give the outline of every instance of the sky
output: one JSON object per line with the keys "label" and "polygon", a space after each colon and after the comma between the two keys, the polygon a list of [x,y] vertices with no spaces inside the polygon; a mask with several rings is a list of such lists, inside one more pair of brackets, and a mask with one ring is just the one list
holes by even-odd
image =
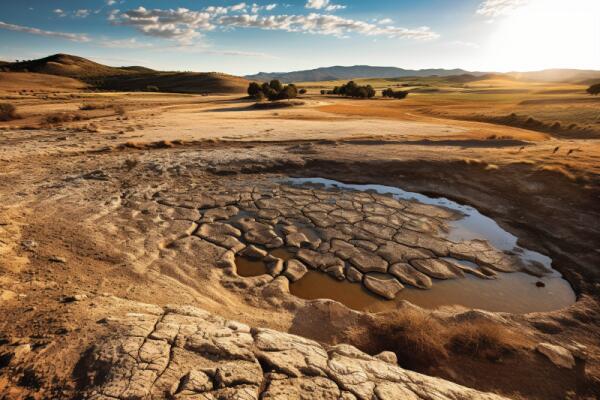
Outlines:
{"label": "sky", "polygon": [[284,72],[336,65],[365,65],[392,66],[409,69],[436,68],[461,68],[473,71],[526,71],[556,68],[600,69],[600,0],[256,0],[252,2],[219,0],[0,0],[0,60],[9,61],[39,58],[56,53],[74,54],[113,66],[139,65],[162,70],[193,71],[217,71],[240,75],[268,72]]}

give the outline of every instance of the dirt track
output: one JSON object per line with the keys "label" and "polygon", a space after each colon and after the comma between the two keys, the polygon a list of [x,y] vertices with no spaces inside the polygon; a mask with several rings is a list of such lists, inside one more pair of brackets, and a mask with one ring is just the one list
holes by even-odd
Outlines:
{"label": "dirt track", "polygon": [[[111,332],[97,320],[128,311],[125,307],[111,309],[111,296],[159,305],[190,304],[242,322],[292,332],[327,343],[348,340],[343,330],[367,325],[370,317],[331,303],[300,301],[285,293],[264,297],[254,283],[229,279],[214,265],[223,251],[207,242],[169,246],[180,240],[196,218],[189,208],[155,203],[156,193],[211,193],[231,196],[249,182],[267,181],[286,176],[318,176],[347,182],[387,184],[418,192],[444,196],[474,206],[520,238],[521,245],[553,257],[554,265],[572,284],[580,300],[570,308],[549,313],[503,316],[532,343],[547,341],[567,346],[575,342],[588,347],[574,370],[559,369],[531,348],[520,349],[501,362],[455,356],[427,372],[482,390],[487,390],[518,398],[564,398],[569,392],[595,396],[600,377],[599,308],[600,220],[600,141],[555,139],[537,132],[480,123],[443,120],[415,115],[406,118],[375,115],[367,109],[353,113],[348,99],[331,106],[309,98],[305,106],[275,111],[249,111],[249,103],[231,98],[113,94],[97,96],[94,101],[109,99],[126,107],[127,118],[90,111],[90,119],[31,130],[14,129],[15,124],[2,123],[0,155],[0,225],[1,311],[5,317],[0,325],[0,389],[8,398],[53,396],[70,398],[78,385],[73,369],[90,344]],[[25,100],[23,106],[24,124],[37,124],[41,118],[39,100]],[[81,98],[48,104],[43,113],[77,109]],[[436,318],[446,319],[462,310],[450,307],[436,312]],[[512,376],[510,371],[519,365],[530,374],[526,380]],[[345,107],[344,115],[326,112],[332,106]],[[481,373],[464,373],[464,364]],[[68,296],[86,295],[72,303]],[[498,375],[496,383],[485,377]]]}

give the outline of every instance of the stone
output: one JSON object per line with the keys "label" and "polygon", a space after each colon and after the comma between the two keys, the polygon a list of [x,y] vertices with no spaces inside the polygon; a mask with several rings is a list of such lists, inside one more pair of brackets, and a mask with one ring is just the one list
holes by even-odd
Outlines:
{"label": "stone", "polygon": [[358,249],[349,259],[349,262],[355,267],[364,273],[373,272],[378,272],[383,273],[387,272],[388,267],[388,263],[383,259],[377,255],[366,251],[362,249]]}
{"label": "stone", "polygon": [[267,271],[268,269],[270,275],[276,277],[274,276],[278,276],[283,272],[284,266],[284,262],[283,260],[279,258],[275,258],[275,259],[267,264]]}
{"label": "stone", "polygon": [[330,267],[339,265],[343,267],[344,263],[342,260],[330,253],[323,254],[316,251],[311,250],[307,249],[301,249],[296,253],[296,257],[302,261],[311,268],[320,270],[324,271]]}
{"label": "stone", "polygon": [[344,266],[341,264],[336,264],[325,269],[325,272],[336,279],[342,282],[345,278],[344,270]]}
{"label": "stone", "polygon": [[82,301],[88,298],[87,295],[83,294],[78,294],[74,295],[64,296],[61,301],[64,303],[68,303]]}
{"label": "stone", "polygon": [[[290,334],[262,328],[237,328],[237,324],[200,309],[188,306],[170,306],[163,309],[143,311],[107,320],[110,334],[103,336],[81,360],[81,365],[90,376],[103,378],[86,380],[79,389],[81,397],[93,400],[142,398],[151,400],[169,398],[241,400],[252,399],[285,400],[290,399],[321,400],[423,399],[450,400],[474,399],[483,400],[507,400],[498,395],[478,391],[443,380],[403,369],[394,362],[394,357],[387,353],[372,357],[349,345],[326,347],[315,341]],[[140,303],[136,303],[136,310],[148,308]],[[275,281],[288,279],[279,276]]]}
{"label": "stone", "polygon": [[232,269],[232,270],[236,268],[235,259],[235,253],[232,251],[226,251],[217,262],[217,266],[221,268],[227,268]]}
{"label": "stone", "polygon": [[292,283],[297,281],[301,279],[306,274],[308,270],[306,266],[300,261],[295,259],[291,259],[286,262],[286,266],[284,274]]}
{"label": "stone", "polygon": [[300,232],[293,232],[286,235],[286,244],[289,246],[299,248],[310,246],[311,244],[309,240],[304,233]]}
{"label": "stone", "polygon": [[403,262],[409,262],[410,260],[417,259],[432,258],[434,254],[425,249],[409,247],[395,242],[387,241],[384,245],[380,246],[377,253],[389,263],[392,264]]}
{"label": "stone", "polygon": [[51,256],[49,259],[49,261],[57,263],[61,263],[63,264],[67,262],[66,258],[59,256]]}
{"label": "stone", "polygon": [[346,270],[346,276],[349,281],[354,283],[358,283],[362,282],[363,277],[363,273],[361,272],[357,269],[351,266],[348,266]]}
{"label": "stone", "polygon": [[195,234],[205,240],[212,243],[233,251],[236,253],[244,249],[246,246],[237,239],[242,235],[240,231],[229,224],[217,223],[205,223],[197,230]]}
{"label": "stone", "polygon": [[243,250],[239,253],[243,256],[252,259],[261,259],[267,256],[268,252],[253,245],[249,245]]}
{"label": "stone", "polygon": [[462,272],[460,270],[449,263],[443,260],[430,258],[431,259],[421,259],[409,261],[411,265],[421,272],[433,278],[445,280],[450,279],[454,279],[463,276]]}
{"label": "stone", "polygon": [[398,280],[390,276],[390,278],[385,278],[377,276],[370,274],[365,274],[363,278],[363,282],[364,286],[372,292],[389,300],[393,300],[396,296],[404,287]]}
{"label": "stone", "polygon": [[394,352],[388,351],[384,351],[374,356],[376,358],[383,361],[394,365],[398,364],[398,360],[396,355]]}
{"label": "stone", "polygon": [[292,378],[276,380],[271,380],[267,389],[260,399],[267,400],[286,400],[290,399],[307,400],[339,400],[341,395],[339,387],[332,381],[326,378],[320,377],[302,377],[298,378]]}
{"label": "stone", "polygon": [[428,276],[417,270],[409,264],[405,263],[398,263],[391,266],[388,271],[391,275],[395,276],[398,280],[404,284],[413,286],[422,289],[430,289],[432,286],[432,281]]}
{"label": "stone", "polygon": [[537,351],[545,356],[555,365],[562,368],[571,369],[575,366],[575,360],[571,352],[567,349],[561,346],[555,345],[548,343],[541,343],[536,346]]}

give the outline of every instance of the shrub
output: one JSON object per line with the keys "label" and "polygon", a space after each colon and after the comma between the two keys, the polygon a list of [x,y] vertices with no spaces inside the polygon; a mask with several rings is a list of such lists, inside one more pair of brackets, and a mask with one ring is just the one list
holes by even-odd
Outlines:
{"label": "shrub", "polygon": [[16,108],[13,104],[7,103],[0,103],[0,121],[9,121],[20,118],[16,112]]}
{"label": "shrub", "polygon": [[527,342],[515,333],[507,328],[491,322],[479,321],[453,326],[450,330],[448,344],[448,348],[458,354],[468,355],[492,361],[499,361],[502,357],[515,351],[519,348],[527,346]]}
{"label": "shrub", "polygon": [[587,93],[588,93],[591,95],[596,95],[600,94],[600,83],[595,83],[597,84],[592,85],[587,89]]}
{"label": "shrub", "polygon": [[79,107],[80,110],[92,110],[105,109],[111,107],[111,105],[110,104],[102,103],[86,103]]}
{"label": "shrub", "polygon": [[283,91],[284,89],[284,85],[283,87],[282,83],[278,80],[275,79],[270,81],[269,85],[273,91],[278,92],[278,93]]}
{"label": "shrub", "polygon": [[327,91],[325,90],[320,90],[320,94],[323,95],[327,94]]}
{"label": "shrub", "polygon": [[346,96],[366,99],[374,97],[376,93],[374,89],[371,85],[361,86],[357,85],[354,81],[349,81],[348,83],[339,87],[334,87],[333,94],[341,95]]}
{"label": "shrub", "polygon": [[158,92],[160,91],[158,87],[153,85],[149,85],[146,87],[146,91],[151,92]]}
{"label": "shrub", "polygon": [[249,96],[254,98],[258,96],[260,92],[261,95],[262,94],[261,87],[258,83],[254,82],[251,82],[248,87],[247,92]]}
{"label": "shrub", "polygon": [[247,91],[250,97],[251,97],[258,101],[262,101],[265,97],[271,101],[297,98],[298,94],[298,89],[293,83],[285,86],[281,84],[278,80],[273,80],[270,82],[266,82],[261,85],[255,82],[250,83]]}
{"label": "shrub", "polygon": [[73,113],[56,113],[48,115],[44,118],[44,122],[51,125],[58,124],[66,122],[79,121],[84,118],[79,114]]}
{"label": "shrub", "polygon": [[299,90],[298,93],[302,95],[306,94],[307,92],[307,90],[303,88]]}
{"label": "shrub", "polygon": [[385,97],[393,98],[398,99],[403,99],[407,97],[408,95],[408,91],[395,91],[391,88],[388,88],[382,92],[382,96]]}
{"label": "shrub", "polygon": [[436,366],[449,355],[444,346],[444,339],[446,328],[439,322],[424,313],[409,310],[389,313],[384,317],[375,318],[371,327],[362,327],[350,332],[350,340],[369,353],[374,354],[384,351],[393,351],[397,356],[401,366],[411,369],[426,369]]}

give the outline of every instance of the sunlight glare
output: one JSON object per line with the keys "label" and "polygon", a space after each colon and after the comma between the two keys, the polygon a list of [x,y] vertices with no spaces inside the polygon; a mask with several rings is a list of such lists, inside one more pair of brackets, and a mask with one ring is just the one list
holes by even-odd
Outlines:
{"label": "sunlight glare", "polygon": [[581,68],[600,69],[600,0],[531,0],[528,4],[516,10],[510,16],[492,23],[499,24],[487,47],[486,63],[489,69],[498,71],[537,70],[548,68],[560,68],[576,65]]}

